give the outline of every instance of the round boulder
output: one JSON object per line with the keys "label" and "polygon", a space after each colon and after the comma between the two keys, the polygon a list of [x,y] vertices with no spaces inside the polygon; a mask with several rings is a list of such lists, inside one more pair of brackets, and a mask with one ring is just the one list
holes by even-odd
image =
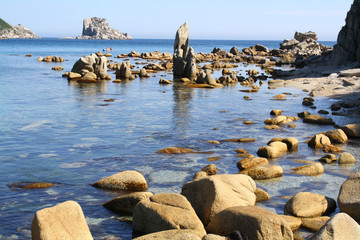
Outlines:
{"label": "round boulder", "polygon": [[336,204],[335,200],[315,193],[305,192],[300,192],[296,194],[286,203],[284,211],[286,215],[287,214],[297,217],[316,217],[329,214],[333,212],[336,208]]}
{"label": "round boulder", "polygon": [[129,213],[133,213],[133,211],[137,203],[138,203],[142,200],[150,198],[153,194],[150,192],[135,192],[127,194],[115,198],[107,203],[103,204],[103,206],[115,212],[123,213],[124,212]]}
{"label": "round boulder", "polygon": [[351,175],[350,176],[342,185],[340,189],[338,199],[337,199],[339,207],[341,212],[344,212],[348,214],[356,221],[360,221],[360,190],[359,192],[360,186],[360,172]]}
{"label": "round boulder", "polygon": [[246,175],[240,174],[225,174],[223,175],[215,175],[195,181],[187,183],[183,186],[181,194],[187,198],[193,207],[199,217],[205,225],[209,222],[214,215],[227,208],[235,206],[240,206],[255,205],[256,197],[254,193],[256,189],[256,185],[253,179]]}
{"label": "round boulder", "polygon": [[339,164],[352,164],[356,162],[356,160],[354,156],[347,152],[343,152],[340,156],[338,160]]}
{"label": "round boulder", "polygon": [[292,170],[297,174],[311,176],[319,175],[323,173],[324,173],[324,168],[322,164],[320,163],[311,163],[306,165],[294,168]]}
{"label": "round boulder", "polygon": [[114,190],[136,191],[144,191],[148,189],[147,183],[145,179],[142,174],[136,171],[125,171],[118,173],[100,180],[93,184],[94,187],[103,189]]}
{"label": "round boulder", "polygon": [[349,138],[360,138],[360,124],[349,124],[342,127],[342,129],[346,134]]}
{"label": "round boulder", "polygon": [[214,216],[214,217],[206,228],[208,232],[226,236],[234,231],[238,230],[246,239],[251,240],[280,239],[286,240],[287,239],[293,239],[293,234],[291,229],[287,222],[280,216],[272,212],[255,206],[236,206],[234,207],[228,208]]}
{"label": "round boulder", "polygon": [[174,193],[161,193],[153,195],[148,199],[140,201],[136,206],[133,212],[133,230],[138,233],[145,234],[174,229],[183,229],[194,230],[197,236],[201,238],[206,234],[204,227],[188,200],[182,195]]}
{"label": "round boulder", "polygon": [[277,142],[271,142],[268,146],[264,146],[258,149],[257,153],[260,157],[269,158],[275,158],[280,157],[287,153],[288,150],[287,145],[286,143],[275,141]]}
{"label": "round boulder", "polygon": [[340,129],[336,129],[334,130],[333,130],[325,132],[325,135],[330,139],[332,143],[337,143],[342,144],[347,142],[348,140],[348,138],[344,131]]}
{"label": "round boulder", "polygon": [[240,173],[248,175],[253,179],[256,180],[263,180],[275,178],[282,177],[283,173],[283,171],[282,167],[274,165],[257,165],[253,167],[240,172]]}
{"label": "round boulder", "polygon": [[308,142],[308,146],[315,149],[322,148],[327,145],[331,145],[331,142],[329,138],[323,134],[317,134]]}

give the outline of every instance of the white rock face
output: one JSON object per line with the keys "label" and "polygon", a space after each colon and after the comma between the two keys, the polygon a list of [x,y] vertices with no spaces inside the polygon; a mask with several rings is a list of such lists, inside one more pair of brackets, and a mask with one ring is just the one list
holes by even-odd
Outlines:
{"label": "white rock face", "polygon": [[77,39],[106,39],[110,40],[115,39],[127,40],[133,38],[127,33],[122,33],[118,30],[111,27],[110,26],[106,19],[104,18],[92,17],[94,18],[87,18],[83,20],[83,29],[82,36],[78,36]]}
{"label": "white rock face", "polygon": [[20,25],[15,26],[15,27],[9,24],[10,26],[9,28],[1,29],[0,27],[0,39],[20,38],[23,39],[38,39],[41,37],[36,36],[31,30],[19,24]]}

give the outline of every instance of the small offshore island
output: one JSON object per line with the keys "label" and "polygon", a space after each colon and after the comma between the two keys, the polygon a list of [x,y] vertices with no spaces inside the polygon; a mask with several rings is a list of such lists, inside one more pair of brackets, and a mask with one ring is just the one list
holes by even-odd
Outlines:
{"label": "small offshore island", "polygon": [[[335,46],[331,47],[319,43],[315,32],[296,32],[292,40],[285,39],[276,50],[259,44],[240,50],[235,46],[228,51],[215,47],[211,53],[195,53],[189,42],[189,27],[186,22],[177,30],[172,53],[156,51],[139,53],[135,50],[115,56],[105,50],[83,56],[70,65],[51,66],[60,80],[61,70],[63,79],[59,84],[68,83],[69,88],[76,86],[79,92],[86,92],[86,87],[94,86],[95,91],[89,93],[87,100],[77,100],[76,106],[83,104],[97,93],[103,104],[80,109],[87,118],[84,109],[108,106],[130,89],[132,80],[156,79],[156,85],[173,87],[154,91],[159,95],[172,91],[173,97],[183,103],[172,108],[174,119],[178,109],[186,109],[194,89],[205,95],[204,101],[216,101],[221,106],[224,99],[209,98],[210,93],[240,85],[241,89],[235,92],[248,95],[232,100],[240,109],[247,103],[253,103],[252,108],[256,108],[257,93],[264,87],[269,95],[277,88],[292,87],[303,90],[304,98],[285,92],[271,97],[262,105],[279,106],[266,113],[272,117],[256,122],[251,120],[256,117],[246,113],[234,121],[224,121],[223,129],[216,128],[204,130],[198,139],[191,139],[199,144],[195,148],[183,146],[192,140],[185,135],[181,146],[171,145],[153,152],[147,161],[153,161],[159,164],[179,162],[186,169],[187,162],[178,158],[185,155],[210,156],[206,161],[212,162],[193,172],[192,179],[180,186],[182,192],[149,192],[153,180],[139,170],[126,170],[110,175],[91,183],[91,189],[109,200],[100,206],[116,214],[111,223],[118,227],[119,222],[130,222],[133,238],[137,240],[167,239],[174,240],[304,240],[360,240],[360,171],[354,167],[360,160],[345,150],[349,144],[358,148],[360,136],[360,27],[360,0],[354,0]],[[31,230],[32,239],[93,239],[91,229],[95,224],[86,217],[78,201],[69,200],[37,211],[32,219]],[[82,35],[75,39],[130,40],[132,36],[110,27],[106,18],[84,18]],[[258,136],[270,130],[272,138],[264,145],[251,145],[258,142],[257,137],[237,137],[224,135],[220,132],[233,126],[239,121],[249,129],[259,127]],[[272,196],[262,187],[275,188],[281,183],[289,190],[293,186],[283,181],[286,176],[310,179],[317,184],[316,193],[303,190],[308,182],[290,192],[283,192],[278,196]],[[337,199],[322,194],[321,177],[327,173],[330,177],[348,176],[347,180],[339,184]],[[73,183],[63,182],[13,183],[8,187],[20,191],[24,189],[57,189]],[[131,145],[159,144],[164,142],[164,129],[153,130],[146,127],[144,131],[152,137],[144,137]],[[18,29],[1,21],[1,37],[29,36]],[[286,101],[290,98],[307,111],[298,112],[297,116],[283,115]],[[230,160],[238,174],[217,174],[225,164],[221,160],[221,154],[236,158]],[[113,98],[106,98],[99,86],[115,78],[110,85],[116,85],[118,95]],[[60,64],[67,62],[62,57],[52,56],[39,57],[38,61],[44,69],[53,63]],[[315,107],[318,95],[336,99],[328,103],[329,111]],[[355,121],[341,126],[328,115],[347,117]],[[268,206],[282,205],[282,213],[278,214],[262,207],[262,202],[268,202]],[[296,121],[309,126],[310,136],[303,137],[302,129],[297,131]],[[106,167],[102,165],[101,158],[91,159],[91,163],[106,175]],[[152,94],[137,96],[125,100],[118,105],[137,101],[137,97],[148,100]],[[80,167],[87,164],[76,158],[76,174],[85,174]],[[123,239],[114,230],[111,236],[102,236],[97,239]],[[284,158],[298,151],[303,151],[302,159]],[[210,128],[213,119],[210,114],[197,121],[208,123]],[[98,150],[103,151],[113,148],[120,151],[115,144],[110,147],[103,143]],[[113,157],[112,165],[122,166],[124,159]],[[237,71],[240,64],[253,67],[242,72]],[[91,148],[77,143],[70,147],[73,153],[78,145],[83,149]],[[98,136],[91,133],[81,139],[92,140]],[[147,106],[135,106],[142,115]],[[88,199],[89,195],[73,197],[81,200]],[[287,161],[293,160],[295,167],[289,168]],[[76,129],[71,120],[63,128],[69,126]],[[147,169],[132,162],[134,168]],[[65,141],[67,132],[59,131]],[[238,128],[231,133],[244,134]],[[108,107],[104,112],[109,115],[112,111]],[[146,90],[144,85],[139,87],[141,92]],[[164,181],[172,182],[167,175]],[[156,122],[164,120],[155,116]],[[146,151],[140,146],[137,151]],[[195,161],[201,161],[202,157],[197,157]],[[95,127],[106,126],[97,123]],[[92,152],[84,150],[83,155]],[[125,120],[118,125],[126,125]],[[93,113],[92,118],[100,117]],[[306,154],[313,156],[308,160]],[[155,167],[149,171],[157,172]],[[137,158],[137,152],[131,152]],[[185,131],[178,134],[186,135]]]}

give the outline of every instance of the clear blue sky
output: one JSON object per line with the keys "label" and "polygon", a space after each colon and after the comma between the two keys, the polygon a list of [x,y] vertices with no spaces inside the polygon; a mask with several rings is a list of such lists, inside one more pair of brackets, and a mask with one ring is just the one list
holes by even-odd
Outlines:
{"label": "clear blue sky", "polygon": [[183,0],[179,1],[163,0],[111,0],[107,1],[91,0],[65,0],[61,1],[41,0],[1,0],[0,17],[12,25],[21,24],[29,28],[41,37],[52,37],[79,36],[82,32],[82,19],[92,17],[99,17],[106,18],[111,26],[123,32],[127,32],[134,38],[174,38],[176,31],[180,25],[187,21],[190,29],[190,38],[197,39],[224,39],[247,40],[280,40],[293,37],[295,31],[315,31],[318,35],[320,40],[336,40],[338,32],[345,23],[346,14],[354,0],[253,0],[249,1],[237,0]]}

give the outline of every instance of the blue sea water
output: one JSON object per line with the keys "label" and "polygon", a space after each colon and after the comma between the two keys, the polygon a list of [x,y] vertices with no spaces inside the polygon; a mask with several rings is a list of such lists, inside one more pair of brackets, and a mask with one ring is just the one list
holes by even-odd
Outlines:
{"label": "blue sea water", "polygon": [[[316,192],[336,199],[340,186],[350,173],[359,169],[359,163],[349,166],[325,165],[325,174],[315,177],[291,175],[291,168],[301,165],[294,160],[316,160],[324,154],[310,149],[304,141],[316,133],[332,129],[328,126],[314,126],[297,121],[294,129],[283,127],[276,131],[265,130],[263,121],[269,117],[271,109],[282,109],[285,115],[293,116],[302,111],[317,112],[301,105],[302,98],[308,94],[299,89],[284,88],[268,89],[266,82],[258,93],[247,94],[237,91],[244,88],[240,85],[226,87],[219,89],[193,89],[177,84],[163,86],[158,84],[160,78],[172,79],[172,73],[166,71],[154,74],[149,78],[116,84],[111,81],[103,81],[96,84],[80,84],[69,82],[61,76],[63,72],[70,71],[72,66],[80,57],[112,46],[114,55],[133,51],[144,52],[156,51],[172,52],[173,40],[155,40],[137,39],[130,41],[40,39],[36,40],[0,40],[0,239],[31,239],[31,222],[36,211],[67,200],[75,200],[81,205],[92,233],[95,239],[105,239],[113,236],[119,239],[131,239],[132,230],[131,224],[118,221],[118,215],[104,208],[102,204],[114,198],[118,194],[94,188],[90,185],[104,177],[126,170],[136,170],[144,175],[152,193],[169,192],[180,193],[183,184],[191,180],[194,174],[209,163],[215,163],[220,174],[237,173],[235,149],[244,148],[253,154],[273,137],[296,137],[300,142],[298,151],[272,161],[271,164],[280,165],[284,170],[284,176],[274,181],[258,181],[257,185],[271,194],[272,200],[258,205],[281,214],[286,200],[282,196],[292,195],[300,191]],[[228,51],[235,45],[239,49],[260,43],[272,49],[279,46],[279,41],[191,40],[190,44],[196,52],[211,52],[214,46]],[[154,153],[158,150],[172,146],[186,147],[204,151],[214,151],[212,155],[190,154],[168,156]],[[49,182],[57,184],[50,189],[26,190],[8,187],[15,182]],[[240,137],[252,137],[257,140],[253,143],[237,143],[225,142],[220,145],[211,145],[205,141]],[[36,62],[37,56],[62,56],[66,60],[62,63]],[[349,144],[340,146],[360,160],[360,153],[356,144]],[[317,109],[328,109],[333,100],[317,97],[316,102]],[[285,102],[270,100],[273,96],[284,92],[291,93]],[[245,76],[245,70],[255,68],[262,72],[258,66],[239,64],[238,73]],[[352,122],[356,120],[330,115],[337,123]],[[59,64],[66,70],[61,72],[50,69]],[[255,122],[251,126],[242,124],[245,119]],[[219,161],[209,162],[208,157],[219,157]],[[252,100],[247,102],[242,98],[249,94]],[[103,100],[111,98],[116,101],[110,103]],[[220,76],[221,72],[215,71],[213,76]],[[327,42],[323,44],[331,46],[335,42]],[[109,58],[116,62],[124,59]],[[113,80],[115,72],[109,72]],[[24,57],[29,53],[33,57]]]}

